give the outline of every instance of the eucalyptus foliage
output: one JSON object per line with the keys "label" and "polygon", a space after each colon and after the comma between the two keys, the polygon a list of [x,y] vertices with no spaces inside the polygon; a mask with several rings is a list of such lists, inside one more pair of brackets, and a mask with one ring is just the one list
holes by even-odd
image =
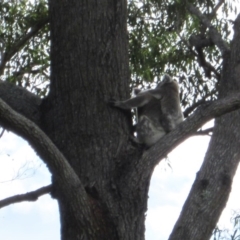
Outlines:
{"label": "eucalyptus foliage", "polygon": [[47,24],[46,25],[48,14],[47,1],[43,0],[27,1],[29,0],[2,0],[0,3],[0,32],[1,54],[1,63],[0,65],[1,79],[8,81],[27,88],[32,91],[40,95],[44,96],[46,93],[49,80],[49,28]]}
{"label": "eucalyptus foliage", "polygon": [[[216,27],[221,34],[224,40],[229,43],[232,36],[232,22],[237,11],[237,0],[229,1],[218,1],[204,0],[198,1],[174,0],[170,1],[158,0],[129,0],[128,5],[129,13],[128,20],[129,42],[129,52],[131,76],[132,82],[131,87],[136,86],[147,88],[156,82],[160,80],[161,76],[166,72],[178,79],[181,87],[181,100],[183,107],[187,109],[186,116],[199,104],[207,100],[214,100],[218,92],[217,88],[222,66],[222,58],[218,50],[215,46],[208,46],[201,49],[203,55],[202,62],[196,47],[191,44],[191,39],[201,36],[204,38],[208,38],[208,29],[204,28],[199,19],[195,16],[190,14],[187,8],[187,3],[192,3],[205,15],[211,20],[212,25]],[[37,0],[33,1],[29,0],[2,0],[0,3],[0,19],[1,23],[0,28],[1,62],[0,67],[1,79],[6,80],[27,88],[32,91],[42,96],[46,95],[48,89],[50,69],[49,68],[49,54],[50,50],[49,27],[47,23],[48,13],[47,4],[47,0]],[[31,34],[31,31],[39,27],[36,32]]]}
{"label": "eucalyptus foliage", "polygon": [[220,78],[220,73],[222,65],[222,58],[218,50],[215,46],[206,47],[202,50],[206,60],[212,67],[213,72],[199,64],[198,53],[192,45],[190,39],[196,36],[208,37],[208,29],[205,29],[197,17],[190,14],[187,8],[187,3],[192,3],[205,15],[211,20],[212,25],[216,27],[221,34],[224,40],[229,43],[232,36],[232,21],[237,13],[237,1],[213,1],[209,0],[195,1],[187,1],[181,0],[175,1],[153,0],[129,0],[129,19],[128,19],[130,43],[130,66],[132,73],[133,85],[144,85],[144,81],[151,82],[158,81],[161,76],[166,72],[173,76],[177,77],[181,86],[181,99],[183,107],[188,107],[193,104],[197,105],[206,100],[214,100],[217,94],[217,84]]}
{"label": "eucalyptus foliage", "polygon": [[211,240],[240,240],[240,211],[238,210],[233,212],[231,220],[232,228],[233,229],[225,229],[218,227],[215,228],[213,232],[213,234]]}

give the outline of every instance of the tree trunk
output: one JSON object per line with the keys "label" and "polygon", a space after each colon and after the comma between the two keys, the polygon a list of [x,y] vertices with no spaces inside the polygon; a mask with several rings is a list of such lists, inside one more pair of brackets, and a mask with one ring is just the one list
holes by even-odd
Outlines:
{"label": "tree trunk", "polygon": [[[165,136],[155,145],[144,153],[129,140],[132,133],[131,113],[108,107],[107,102],[112,96],[120,100],[129,97],[129,83],[127,21],[127,2],[119,0],[85,1],[74,0],[70,1],[49,0],[49,8],[51,35],[51,81],[49,96],[44,101],[19,88],[0,82],[0,124],[27,139],[49,168],[53,181],[52,196],[56,198],[59,204],[62,240],[74,239],[109,240],[144,240],[144,224],[147,207],[148,191],[151,175],[155,165],[176,146],[191,135],[208,120],[217,117],[213,136],[203,164],[172,233],[169,239],[190,239],[199,240],[208,239],[224,207],[231,189],[231,183],[239,161],[240,153],[240,110],[218,117],[227,112],[240,108],[239,82],[240,68],[239,64],[240,48],[240,15],[235,23],[235,33],[230,52],[223,56],[224,60],[219,100],[210,104],[202,106],[176,129]],[[5,93],[10,87],[19,98],[18,102],[13,95]]]}
{"label": "tree trunk", "polygon": [[[236,110],[236,111],[226,114],[218,118],[216,117],[214,131],[203,164],[197,175],[189,195],[184,205],[179,218],[175,225],[172,233],[169,238],[169,240],[177,240],[181,239],[188,240],[195,240],[210,239],[213,230],[227,202],[231,189],[232,181],[240,160],[240,110]],[[222,78],[219,85],[219,99],[223,99],[224,97],[234,95],[240,92],[240,81],[239,77],[240,73],[240,66],[239,62],[240,50],[240,14],[235,22],[235,32],[230,51],[224,58],[222,73]]]}
{"label": "tree trunk", "polygon": [[[74,0],[70,2],[66,1],[50,0],[49,4],[50,10],[51,46],[51,82],[49,95],[42,105],[42,117],[44,130],[68,160],[70,164],[79,177],[84,187],[88,197],[88,201],[92,214],[92,221],[97,225],[92,231],[88,229],[83,210],[77,209],[82,215],[82,219],[76,219],[69,208],[69,204],[65,199],[64,194],[59,189],[58,183],[53,174],[54,190],[53,196],[57,198],[59,204],[61,223],[61,231],[62,239],[139,239],[144,239],[144,224],[149,181],[139,189],[132,189],[132,185],[127,186],[124,181],[121,181],[123,170],[130,168],[128,163],[139,157],[139,151],[132,147],[129,141],[131,130],[131,114],[118,111],[107,106],[107,100],[113,96],[120,99],[129,97],[128,41],[126,21],[127,15],[127,2],[122,0],[84,1]],[[140,191],[142,199],[137,198]]]}

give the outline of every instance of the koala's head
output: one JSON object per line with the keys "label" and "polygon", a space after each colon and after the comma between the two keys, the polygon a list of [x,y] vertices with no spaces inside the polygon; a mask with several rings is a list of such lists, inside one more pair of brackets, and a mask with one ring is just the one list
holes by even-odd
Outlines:
{"label": "koala's head", "polygon": [[156,88],[161,88],[163,85],[174,82],[176,80],[174,80],[167,74],[165,74],[162,79],[162,81],[158,84]]}

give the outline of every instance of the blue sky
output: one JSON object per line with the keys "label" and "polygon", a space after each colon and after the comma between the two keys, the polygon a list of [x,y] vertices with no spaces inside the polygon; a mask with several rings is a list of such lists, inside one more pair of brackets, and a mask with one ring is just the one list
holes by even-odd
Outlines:
{"label": "blue sky", "polygon": [[[164,160],[156,167],[152,179],[149,194],[148,210],[146,221],[146,240],[166,240],[168,237],[176,221],[193,182],[202,162],[210,138],[206,136],[191,137],[168,155],[171,168],[169,167],[167,162]],[[45,165],[36,155],[26,142],[10,133],[5,133],[0,140],[0,199],[34,190],[51,183],[51,178]],[[0,209],[0,239],[7,240],[41,240],[43,239],[60,240],[60,230],[58,208],[56,201],[52,199],[49,195],[44,195],[35,202],[25,202],[16,204]],[[237,174],[230,199],[227,207],[220,221],[221,226],[230,227],[229,221],[231,214],[231,210],[240,208],[238,191],[236,186],[240,184],[240,174]]]}

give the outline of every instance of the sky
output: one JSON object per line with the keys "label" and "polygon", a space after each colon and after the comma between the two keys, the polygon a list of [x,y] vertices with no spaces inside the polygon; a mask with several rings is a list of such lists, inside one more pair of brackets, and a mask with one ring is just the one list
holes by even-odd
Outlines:
{"label": "sky", "polygon": [[[196,175],[202,163],[210,138],[207,136],[196,136],[187,140],[171,152],[168,156],[168,161],[163,160],[155,168],[152,178],[149,193],[148,210],[146,214],[146,240],[167,240],[178,217],[192,185]],[[51,176],[45,165],[37,156],[26,141],[9,132],[5,132],[2,138],[0,138],[0,200],[16,194],[21,194],[38,189],[51,183]],[[44,195],[35,202],[26,202],[14,204],[0,209],[0,240],[60,240],[60,229],[58,207],[57,202],[48,195]],[[226,207],[219,221],[220,228],[231,228],[230,219],[234,210],[240,209],[240,195],[239,191],[240,179],[240,170],[239,168],[234,179],[230,197]]]}
{"label": "sky", "polygon": [[[168,156],[168,160],[163,160],[155,169],[150,186],[148,208],[146,220],[146,240],[167,240],[178,217],[182,207],[197,173],[202,163],[210,138],[207,136],[196,136],[187,140],[179,146]],[[51,177],[44,163],[37,157],[35,153],[26,142],[11,133],[5,132],[3,136],[0,140],[0,199],[34,190],[51,183]],[[3,240],[41,240],[60,240],[60,229],[58,208],[56,200],[51,199],[50,195],[44,195],[35,202],[26,202],[14,204],[4,208],[0,209],[0,239]],[[236,186],[239,186],[240,180],[240,172],[235,176],[232,193],[226,208],[220,220],[220,226],[230,228],[230,219],[232,211],[240,208],[239,191]]]}

